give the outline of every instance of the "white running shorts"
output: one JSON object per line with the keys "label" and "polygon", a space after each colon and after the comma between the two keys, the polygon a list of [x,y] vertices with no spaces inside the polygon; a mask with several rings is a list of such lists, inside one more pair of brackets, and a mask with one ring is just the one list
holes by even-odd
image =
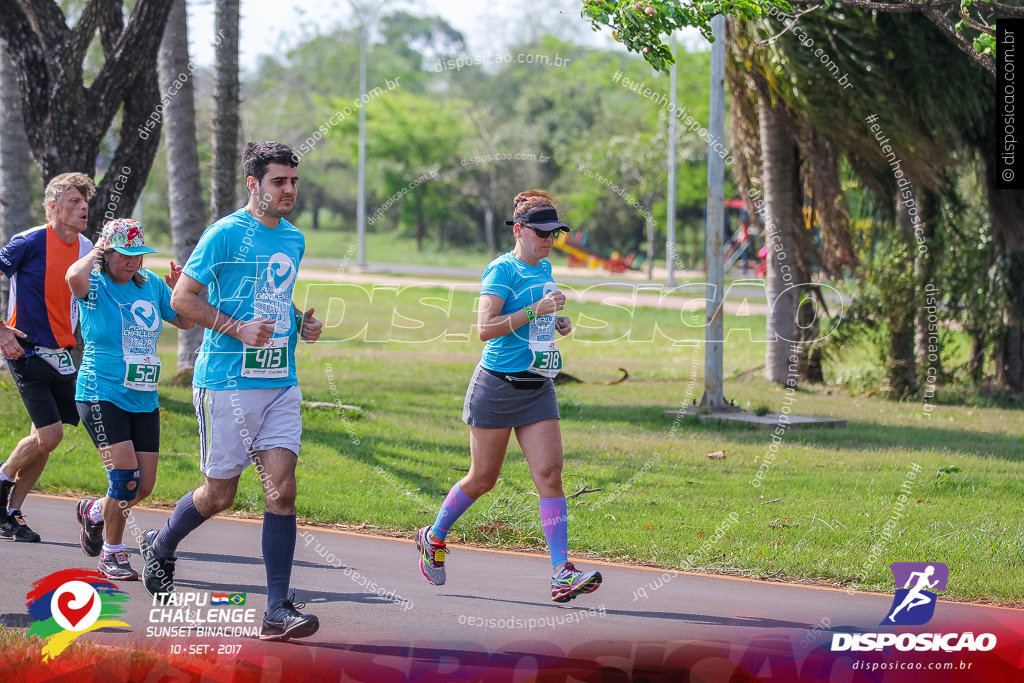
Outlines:
{"label": "white running shorts", "polygon": [[275,388],[214,390],[193,386],[193,399],[199,426],[200,456],[200,469],[208,477],[215,479],[231,479],[241,474],[252,462],[253,453],[284,447],[297,455],[300,449],[302,428],[300,411],[301,391],[295,385]]}

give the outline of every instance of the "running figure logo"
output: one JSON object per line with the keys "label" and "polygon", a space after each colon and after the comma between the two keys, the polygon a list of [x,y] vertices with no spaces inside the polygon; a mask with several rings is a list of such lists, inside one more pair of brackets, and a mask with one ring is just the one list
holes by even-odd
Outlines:
{"label": "running figure logo", "polygon": [[897,588],[890,611],[882,625],[921,625],[926,623],[933,617],[936,601],[936,594],[929,589],[945,592],[949,574],[948,566],[939,562],[923,563],[907,563],[891,563],[890,568],[894,576]]}

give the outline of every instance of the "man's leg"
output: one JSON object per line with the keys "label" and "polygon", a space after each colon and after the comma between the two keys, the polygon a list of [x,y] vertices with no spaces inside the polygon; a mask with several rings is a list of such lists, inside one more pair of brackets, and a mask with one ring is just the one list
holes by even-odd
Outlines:
{"label": "man's leg", "polygon": [[203,485],[179,499],[171,516],[159,532],[151,529],[143,533],[139,538],[140,553],[145,564],[143,571],[144,586],[151,595],[173,592],[173,580],[176,548],[182,539],[212,516],[230,507],[234,500],[240,474],[230,479],[216,479],[206,476]]}
{"label": "man's leg", "polygon": [[262,536],[262,548],[267,577],[268,597],[268,613],[277,608],[287,599],[296,540],[296,522],[295,499],[296,492],[295,473],[297,455],[287,448],[273,448],[255,454],[254,460],[264,491],[266,506]]}
{"label": "man's leg", "polygon": [[216,479],[205,477],[204,483],[196,489],[186,494],[179,500],[166,524],[157,534],[153,548],[158,556],[172,558],[178,544],[190,533],[211,517],[231,507],[237,491],[239,475],[229,479]]}
{"label": "man's leg", "polygon": [[63,435],[62,425],[59,421],[39,429],[33,426],[31,434],[19,442],[2,470],[8,475],[0,483],[0,537],[22,542],[40,542],[40,536],[29,527],[22,516],[21,509],[29,492],[34,486],[44,469],[50,453],[59,445]]}
{"label": "man's leg", "polygon": [[17,482],[5,504],[7,508],[20,510],[29,491],[33,488],[44,469],[50,453],[57,448],[63,437],[63,425],[59,422],[38,428],[33,425],[30,434],[18,443],[2,467],[3,474]]}
{"label": "man's leg", "polygon": [[257,452],[255,456],[257,471],[263,485],[266,504],[264,520],[262,546],[268,586],[268,605],[260,635],[260,640],[282,640],[312,636],[320,628],[317,616],[298,612],[305,605],[293,603],[293,595],[287,598],[296,542],[295,477],[296,453],[286,448],[279,447]]}

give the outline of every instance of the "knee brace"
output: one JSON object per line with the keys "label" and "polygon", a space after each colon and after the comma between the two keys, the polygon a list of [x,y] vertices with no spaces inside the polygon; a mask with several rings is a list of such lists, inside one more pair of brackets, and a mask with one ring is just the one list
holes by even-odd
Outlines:
{"label": "knee brace", "polygon": [[116,500],[131,501],[136,499],[140,477],[140,468],[132,469],[114,469],[108,470],[109,488],[107,492],[108,496]]}

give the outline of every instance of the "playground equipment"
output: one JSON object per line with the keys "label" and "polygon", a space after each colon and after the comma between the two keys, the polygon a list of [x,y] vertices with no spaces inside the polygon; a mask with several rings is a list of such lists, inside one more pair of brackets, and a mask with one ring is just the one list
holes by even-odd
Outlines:
{"label": "playground equipment", "polygon": [[554,247],[568,254],[568,266],[573,267],[588,267],[592,269],[602,268],[613,273],[625,272],[628,268],[633,267],[636,261],[636,254],[630,254],[623,258],[616,252],[606,258],[584,246],[587,238],[586,231],[577,231],[571,239],[565,232],[560,233],[554,243]]}

